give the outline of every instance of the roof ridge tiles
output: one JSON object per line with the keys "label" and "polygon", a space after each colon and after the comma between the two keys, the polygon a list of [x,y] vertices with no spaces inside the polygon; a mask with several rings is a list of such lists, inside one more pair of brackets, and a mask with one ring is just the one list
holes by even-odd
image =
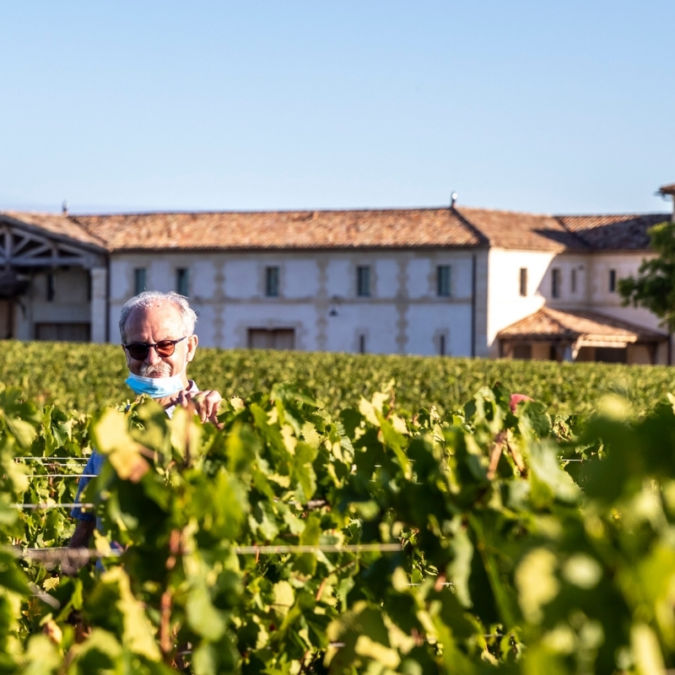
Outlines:
{"label": "roof ridge tiles", "polygon": [[85,224],[78,221],[77,216],[73,216],[68,213],[67,218],[72,222],[83,229],[88,235],[99,241],[104,248],[108,247],[108,241],[102,237]]}
{"label": "roof ridge tiles", "polygon": [[546,315],[548,319],[552,321],[561,329],[570,330],[569,326],[566,325],[557,315],[557,311],[553,308],[544,305],[537,311]]}
{"label": "roof ridge tiles", "polygon": [[414,207],[375,207],[341,208],[273,209],[217,209],[195,210],[160,210],[138,211],[126,211],[102,213],[86,213],[70,214],[74,217],[93,218],[148,216],[191,215],[225,215],[229,214],[238,215],[292,214],[301,213],[325,214],[344,213],[388,213],[422,211],[440,211],[449,210],[448,206],[418,206]]}
{"label": "roof ridge tiles", "polygon": [[661,212],[631,212],[627,213],[588,213],[566,214],[556,214],[552,217],[559,218],[628,218],[626,219],[633,218],[670,217],[671,213]]}
{"label": "roof ridge tiles", "polygon": [[477,236],[482,243],[490,245],[492,243],[491,238],[482,231],[479,227],[475,225],[469,220],[465,217],[457,207],[453,207],[453,211],[459,218],[464,225],[469,228],[474,235]]}
{"label": "roof ridge tiles", "polygon": [[554,217],[550,213],[526,211],[510,209],[497,208],[479,207],[456,205],[454,210],[460,210],[495,213],[501,213],[511,215],[518,215],[536,217],[542,217],[549,218]]}
{"label": "roof ridge tiles", "polygon": [[554,218],[566,232],[568,232],[570,236],[574,237],[584,247],[588,249],[593,249],[591,242],[587,241],[580,233],[573,230],[567,225],[563,217],[554,217]]}

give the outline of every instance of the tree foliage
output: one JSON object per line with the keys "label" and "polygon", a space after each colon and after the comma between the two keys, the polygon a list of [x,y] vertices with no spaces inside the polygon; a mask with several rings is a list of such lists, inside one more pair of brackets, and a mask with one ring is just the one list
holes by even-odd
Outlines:
{"label": "tree foliage", "polygon": [[663,324],[667,326],[670,331],[675,331],[675,222],[665,222],[651,227],[649,233],[652,249],[656,252],[656,257],[646,259],[641,263],[637,277],[629,277],[619,280],[618,289],[625,305],[631,303],[635,306],[641,306],[647,308],[654,314],[662,319]]}

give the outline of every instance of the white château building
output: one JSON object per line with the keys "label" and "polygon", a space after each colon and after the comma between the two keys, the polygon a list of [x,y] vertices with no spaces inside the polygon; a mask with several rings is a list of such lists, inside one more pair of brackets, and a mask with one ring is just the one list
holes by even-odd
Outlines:
{"label": "white ch\u00e2teau building", "polygon": [[[331,351],[659,363],[671,363],[671,339],[653,315],[643,309],[622,306],[616,287],[618,279],[636,273],[641,261],[649,255],[647,228],[671,218],[671,214],[583,216],[554,216],[460,207],[453,202],[448,208],[317,211],[154,213],[99,215],[42,214],[0,211],[0,337],[33,340],[119,341],[117,323],[120,307],[130,296],[145,289],[175,290],[189,297],[199,316],[200,345],[227,348],[250,347]],[[662,194],[675,195],[675,185],[661,187]]]}

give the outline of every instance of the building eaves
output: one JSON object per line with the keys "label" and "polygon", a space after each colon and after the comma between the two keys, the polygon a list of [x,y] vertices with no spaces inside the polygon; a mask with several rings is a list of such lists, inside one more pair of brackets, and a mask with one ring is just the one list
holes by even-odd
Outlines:
{"label": "building eaves", "polygon": [[580,337],[597,336],[629,341],[661,341],[667,339],[666,334],[629,323],[600,313],[583,310],[559,310],[544,306],[534,313],[519,320],[499,331],[498,338],[503,339],[558,340],[563,338],[576,339]]}
{"label": "building eaves", "polygon": [[100,253],[107,251],[106,241],[95,234],[90,232],[73,218],[66,215],[13,211],[9,211],[0,211],[0,219],[13,225],[37,233],[50,236],[65,243],[85,248]]}

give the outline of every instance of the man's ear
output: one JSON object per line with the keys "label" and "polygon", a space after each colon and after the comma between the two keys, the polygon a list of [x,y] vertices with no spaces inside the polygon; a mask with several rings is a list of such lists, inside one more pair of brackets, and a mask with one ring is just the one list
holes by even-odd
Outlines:
{"label": "man's ear", "polygon": [[198,343],[198,337],[195,333],[188,338],[187,362],[191,362],[194,358],[195,354]]}

